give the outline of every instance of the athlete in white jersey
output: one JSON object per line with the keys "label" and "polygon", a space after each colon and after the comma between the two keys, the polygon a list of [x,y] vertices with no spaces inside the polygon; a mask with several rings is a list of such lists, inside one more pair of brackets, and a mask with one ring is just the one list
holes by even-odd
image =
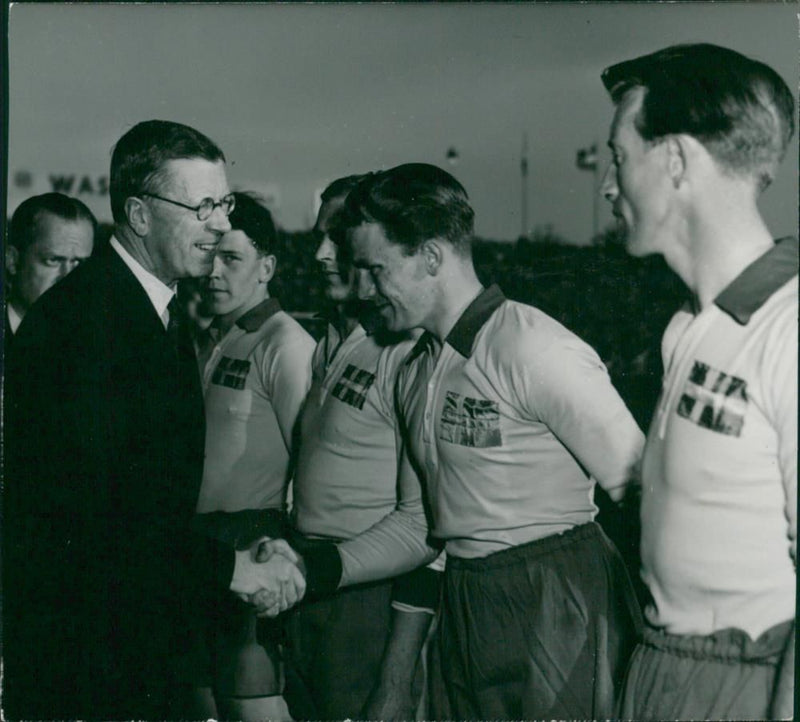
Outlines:
{"label": "athlete in white jersey", "polygon": [[463,187],[448,173],[428,164],[408,164],[377,174],[357,187],[346,200],[351,219],[348,237],[359,276],[360,296],[374,301],[390,330],[422,328],[425,332],[398,376],[397,396],[406,459],[423,481],[432,521],[432,534],[446,543],[447,559],[438,643],[445,696],[433,695],[435,717],[453,719],[591,719],[612,717],[639,622],[639,611],[627,573],[618,553],[594,520],[593,490],[596,481],[620,501],[640,455],[643,436],[614,388],[599,357],[587,344],[538,309],[506,300],[496,286],[485,290],[476,276],[471,254],[473,214]]}
{"label": "athlete in white jersey", "polygon": [[629,719],[783,719],[792,718],[796,589],[798,252],[795,238],[776,243],[757,209],[758,197],[774,177],[794,129],[794,101],[785,83],[770,67],[725,48],[706,44],[675,46],[610,67],[602,75],[616,107],[609,143],[614,157],[602,187],[627,233],[627,248],[632,255],[660,254],[694,294],[693,302],[674,316],[662,340],[666,382],[647,439],[642,472],[642,576],[653,597],[645,611],[648,625],[629,670],[621,715]]}
{"label": "athlete in white jersey", "polygon": [[[269,211],[249,195],[236,192],[236,206],[230,217],[232,229],[221,238],[204,292],[206,305],[214,317],[199,359],[205,404],[206,436],[203,478],[197,505],[198,523],[219,538],[240,548],[261,535],[278,536],[283,534],[286,490],[291,471],[291,445],[299,410],[309,386],[313,339],[269,294],[269,283],[275,271],[276,232]],[[231,595],[220,600],[215,620],[209,626],[207,678],[201,681],[213,688],[213,702],[208,716],[249,720],[289,718],[281,693],[277,634],[256,641],[257,614],[250,606]],[[276,633],[274,621],[266,619],[260,626]],[[212,700],[208,689],[204,698]]]}
{"label": "athlete in white jersey", "polygon": [[[325,190],[316,228],[320,243],[316,255],[331,308],[325,333],[314,352],[312,385],[302,412],[297,470],[293,482],[292,528],[287,536],[305,573],[308,589],[305,600],[288,613],[287,680],[286,697],[294,719],[414,719],[416,698],[414,684],[420,652],[437,601],[439,572],[423,567],[410,575],[396,576],[421,564],[431,556],[425,541],[427,529],[417,484],[409,497],[398,484],[398,452],[394,389],[397,371],[414,343],[407,335],[386,333],[370,305],[354,299],[353,272],[340,250],[335,229],[346,195],[361,177],[339,179]],[[360,541],[365,533],[372,541]]]}

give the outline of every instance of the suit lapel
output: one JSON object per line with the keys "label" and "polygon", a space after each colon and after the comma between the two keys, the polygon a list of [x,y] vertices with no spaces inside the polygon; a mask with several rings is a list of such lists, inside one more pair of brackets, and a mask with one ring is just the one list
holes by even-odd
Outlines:
{"label": "suit lapel", "polygon": [[112,247],[105,249],[103,260],[107,274],[105,281],[107,286],[106,301],[106,311],[114,316],[116,320],[124,323],[127,329],[153,334],[159,331],[164,335],[164,326],[145,290],[122,259]]}
{"label": "suit lapel", "polygon": [[111,333],[110,342],[125,347],[125,351],[144,362],[137,372],[150,377],[156,386],[168,385],[177,393],[181,391],[189,396],[202,397],[199,374],[188,328],[188,318],[181,331],[180,353],[176,359],[174,344],[144,288],[115,250],[109,246],[103,259],[105,291],[104,297],[104,311]]}

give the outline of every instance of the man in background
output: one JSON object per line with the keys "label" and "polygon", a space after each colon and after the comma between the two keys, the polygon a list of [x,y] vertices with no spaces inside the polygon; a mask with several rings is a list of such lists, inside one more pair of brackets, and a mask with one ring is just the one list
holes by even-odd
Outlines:
{"label": "man in background", "polygon": [[726,48],[703,44],[676,46],[606,68],[601,78],[616,106],[609,142],[613,157],[602,188],[627,236],[627,250],[634,255],[661,254],[694,295],[693,302],[675,314],[662,339],[666,381],[647,439],[642,470],[641,544],[642,576],[653,599],[644,612],[648,625],[630,665],[622,709],[624,719],[790,719],[793,711],[796,563],[797,465],[798,246],[795,237],[774,241],[757,207],[759,196],[773,179],[794,130],[794,100],[784,81],[769,67]]}
{"label": "man in background", "polygon": [[301,596],[304,582],[288,563],[257,564],[251,550],[237,551],[191,530],[202,472],[205,434],[202,393],[187,323],[174,299],[177,279],[210,274],[220,238],[231,228],[227,217],[236,202],[229,192],[223,153],[210,139],[189,126],[166,121],[148,121],[135,125],[118,140],[111,158],[110,197],[116,232],[108,245],[36,302],[20,327],[8,368],[5,403],[4,548],[4,713],[11,719],[174,719],[193,715],[178,700],[183,692],[175,662],[196,641],[192,617],[205,615],[229,589],[245,597],[266,590],[277,596]]}
{"label": "man in background", "polygon": [[5,262],[8,284],[6,302],[5,335],[7,347],[30,306],[46,291],[89,257],[92,253],[97,223],[89,208],[77,199],[53,192],[30,197],[17,207],[10,222],[5,250]]}
{"label": "man in background", "polygon": [[[275,273],[277,234],[270,212],[253,197],[237,191],[230,219],[231,229],[221,237],[204,291],[204,308],[214,316],[209,331],[209,341],[199,358],[206,413],[205,466],[197,507],[199,523],[218,538],[237,548],[247,548],[258,536],[284,537],[286,492],[291,473],[291,452],[298,414],[310,383],[314,339],[270,296],[269,283]],[[242,720],[289,719],[281,694],[277,625],[269,619],[263,622],[262,646],[256,640],[256,613],[252,606],[230,595],[225,605],[215,611],[211,626],[212,681],[217,709],[211,711],[211,717]]]}

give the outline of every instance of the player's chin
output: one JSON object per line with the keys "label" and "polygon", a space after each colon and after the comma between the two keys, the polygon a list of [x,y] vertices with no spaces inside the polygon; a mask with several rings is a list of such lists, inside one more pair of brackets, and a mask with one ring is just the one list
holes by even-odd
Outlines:
{"label": "player's chin", "polygon": [[325,287],[324,291],[326,299],[335,303],[343,303],[351,299],[352,295],[349,289],[343,287],[338,285],[332,285],[332,284]]}
{"label": "player's chin", "polygon": [[403,324],[402,319],[389,304],[385,304],[378,307],[378,311],[383,321],[385,328],[393,332],[399,332],[404,330],[408,327]]}
{"label": "player's chin", "polygon": [[213,315],[220,315],[226,313],[226,308],[224,304],[218,301],[206,301],[205,307],[208,312]]}
{"label": "player's chin", "polygon": [[627,229],[624,238],[624,246],[628,254],[634,257],[644,257],[649,255],[653,252],[648,247],[647,239],[643,238],[642,235],[630,229]]}

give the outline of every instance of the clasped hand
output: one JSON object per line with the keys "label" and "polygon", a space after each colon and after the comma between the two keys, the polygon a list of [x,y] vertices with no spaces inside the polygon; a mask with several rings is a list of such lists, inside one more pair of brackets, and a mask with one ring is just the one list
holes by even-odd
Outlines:
{"label": "clasped hand", "polygon": [[258,616],[274,617],[292,607],[303,598],[306,588],[305,577],[298,567],[299,558],[285,540],[264,537],[255,541],[248,549],[236,552],[236,563],[231,588],[241,599],[253,605],[256,609]]}

